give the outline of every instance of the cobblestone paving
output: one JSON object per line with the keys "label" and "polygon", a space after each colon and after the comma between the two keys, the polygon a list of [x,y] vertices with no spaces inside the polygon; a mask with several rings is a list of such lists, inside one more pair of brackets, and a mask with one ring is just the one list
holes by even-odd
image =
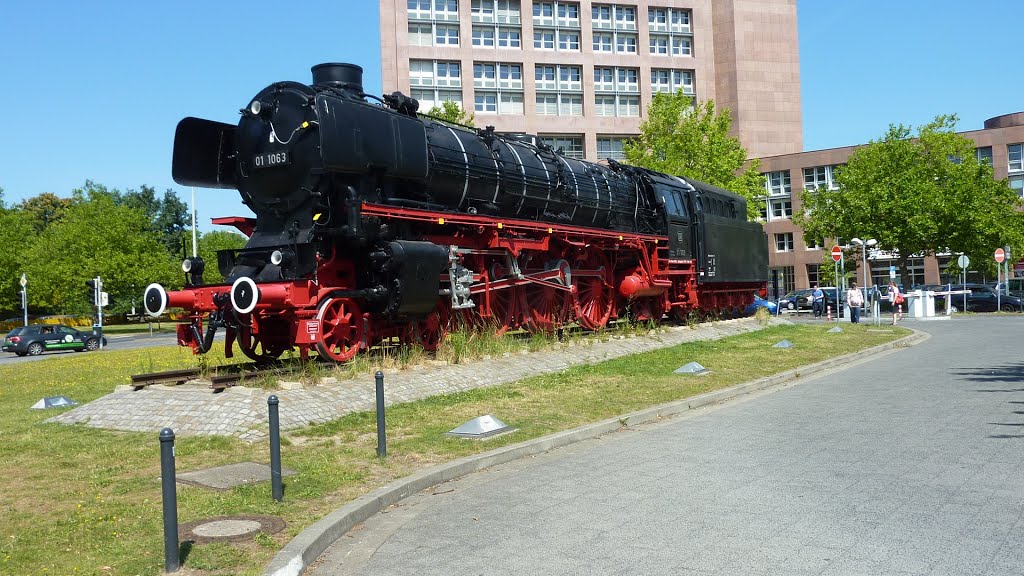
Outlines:
{"label": "cobblestone paving", "polygon": [[[119,430],[156,432],[168,426],[178,435],[230,435],[253,441],[267,437],[267,396],[278,395],[281,428],[286,429],[333,420],[352,412],[375,410],[373,375],[365,375],[349,380],[324,379],[320,384],[272,391],[236,386],[216,394],[203,385],[152,386],[136,392],[126,385],[112,393],[47,421]],[[760,325],[753,317],[698,325],[695,329],[679,325],[648,336],[614,336],[606,342],[571,342],[546,351],[516,354],[457,365],[417,366],[410,369],[385,371],[385,404],[403,403],[431,396],[502,384],[537,375],[560,371],[575,365],[596,363],[623,356],[700,340],[713,340],[761,329]],[[680,358],[680,366],[690,359]]]}

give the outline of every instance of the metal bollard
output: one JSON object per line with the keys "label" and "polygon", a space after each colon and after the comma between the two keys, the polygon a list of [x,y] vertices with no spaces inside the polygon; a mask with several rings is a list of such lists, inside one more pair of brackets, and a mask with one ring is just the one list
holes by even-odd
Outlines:
{"label": "metal bollard", "polygon": [[272,496],[275,501],[281,502],[283,498],[283,491],[281,467],[280,446],[279,417],[278,410],[279,398],[275,395],[271,395],[268,399],[270,438],[270,453],[272,489]]}
{"label": "metal bollard", "polygon": [[161,449],[161,469],[164,529],[165,565],[165,572],[176,572],[180,567],[180,556],[178,534],[178,526],[176,492],[174,434],[170,428],[163,428],[159,434]]}
{"label": "metal bollard", "polygon": [[375,372],[375,388],[376,404],[377,426],[377,457],[385,457],[387,453],[386,446],[386,439],[384,403],[384,385],[383,387],[384,376],[382,371]]}

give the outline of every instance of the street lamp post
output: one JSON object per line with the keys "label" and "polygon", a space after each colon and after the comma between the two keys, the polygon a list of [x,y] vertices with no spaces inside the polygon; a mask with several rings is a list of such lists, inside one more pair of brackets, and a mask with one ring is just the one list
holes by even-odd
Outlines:
{"label": "street lamp post", "polygon": [[866,254],[866,248],[869,246],[873,246],[877,245],[877,240],[875,239],[862,240],[856,237],[851,239],[851,242],[862,247],[864,284],[863,283],[864,297],[864,307],[866,311],[867,299],[867,292],[869,276]]}

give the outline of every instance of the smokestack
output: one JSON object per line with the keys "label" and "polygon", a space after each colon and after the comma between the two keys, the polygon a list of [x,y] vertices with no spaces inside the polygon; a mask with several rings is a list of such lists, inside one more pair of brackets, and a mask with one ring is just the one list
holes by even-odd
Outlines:
{"label": "smokestack", "polygon": [[343,63],[321,63],[311,68],[314,85],[329,85],[359,94],[363,93],[362,78],[363,69],[358,65]]}

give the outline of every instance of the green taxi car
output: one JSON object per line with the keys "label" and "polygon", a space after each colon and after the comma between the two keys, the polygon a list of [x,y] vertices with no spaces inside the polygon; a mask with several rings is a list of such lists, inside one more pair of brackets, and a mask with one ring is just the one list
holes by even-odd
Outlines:
{"label": "green taxi car", "polygon": [[[31,325],[16,328],[7,334],[0,350],[13,353],[19,356],[39,355],[46,351],[94,351],[100,347],[100,338],[93,333],[80,331],[65,325]],[[106,338],[102,338],[102,344],[106,345]]]}

